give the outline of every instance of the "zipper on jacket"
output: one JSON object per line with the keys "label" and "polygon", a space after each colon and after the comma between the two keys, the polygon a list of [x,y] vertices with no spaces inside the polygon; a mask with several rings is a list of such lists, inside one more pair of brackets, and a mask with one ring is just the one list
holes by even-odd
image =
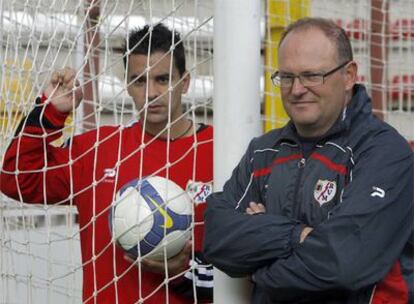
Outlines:
{"label": "zipper on jacket", "polygon": [[294,192],[295,190],[294,196],[294,200],[293,217],[297,219],[298,219],[299,214],[298,213],[300,205],[300,204],[298,201],[298,195],[300,183],[301,182],[304,169],[304,168],[306,164],[306,160],[303,156],[298,163],[299,172],[297,177]]}

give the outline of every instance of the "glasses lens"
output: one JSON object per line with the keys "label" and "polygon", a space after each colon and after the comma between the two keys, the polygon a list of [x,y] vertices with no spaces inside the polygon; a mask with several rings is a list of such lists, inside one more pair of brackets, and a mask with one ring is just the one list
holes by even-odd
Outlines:
{"label": "glasses lens", "polygon": [[323,76],[321,75],[302,75],[299,77],[303,86],[314,86],[321,85],[323,82]]}
{"label": "glasses lens", "polygon": [[293,83],[294,79],[293,77],[287,76],[282,76],[284,77],[280,77],[280,86],[283,87],[291,87]]}

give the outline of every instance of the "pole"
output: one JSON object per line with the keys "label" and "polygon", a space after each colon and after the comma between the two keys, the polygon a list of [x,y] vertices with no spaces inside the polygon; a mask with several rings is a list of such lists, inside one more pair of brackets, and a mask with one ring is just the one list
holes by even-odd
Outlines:
{"label": "pole", "polygon": [[[232,171],[244,152],[251,138],[261,133],[260,110],[260,77],[261,71],[260,48],[260,20],[261,16],[260,9],[260,0],[243,1],[235,0],[214,0],[214,8],[214,103],[213,107],[214,113],[214,183],[215,191],[221,190],[225,181],[229,178]],[[214,273],[214,304],[222,304],[235,303],[239,304],[248,303],[250,295],[250,283],[245,279],[232,279],[216,269]]]}
{"label": "pole", "polygon": [[97,76],[99,73],[99,49],[100,39],[99,28],[100,6],[100,0],[86,0],[85,15],[86,13],[85,32],[85,42],[84,49],[87,60],[84,70],[84,79],[85,83],[84,88],[84,100],[88,102],[82,102],[84,122],[83,126],[85,130],[93,129],[96,125],[94,101],[99,101],[98,92],[98,81]]}
{"label": "pole", "polygon": [[389,4],[387,0],[371,0],[371,39],[370,43],[371,61],[371,78],[372,84],[371,91],[373,111],[377,117],[384,119],[384,109],[386,108],[387,90],[387,70],[385,62],[388,62],[387,58],[388,30],[389,18],[388,14]]}

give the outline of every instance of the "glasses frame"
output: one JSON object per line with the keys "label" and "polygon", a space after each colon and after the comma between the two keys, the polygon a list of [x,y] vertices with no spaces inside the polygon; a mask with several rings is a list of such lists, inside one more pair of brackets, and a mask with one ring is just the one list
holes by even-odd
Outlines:
{"label": "glasses frame", "polygon": [[[289,74],[289,78],[292,80],[290,85],[288,86],[282,86],[280,76],[279,77],[280,72],[279,70],[275,71],[270,77],[273,84],[274,85],[279,87],[288,88],[292,87],[294,82],[295,78],[298,78],[301,84],[306,87],[309,87],[321,85],[325,83],[325,78],[330,75],[334,73],[344,67],[352,61],[353,60],[349,60],[332,69],[325,73],[314,73],[304,74]],[[320,83],[316,83],[313,85],[305,85],[304,82],[306,77],[311,77],[309,76],[314,77],[316,76],[321,77],[322,81]]]}

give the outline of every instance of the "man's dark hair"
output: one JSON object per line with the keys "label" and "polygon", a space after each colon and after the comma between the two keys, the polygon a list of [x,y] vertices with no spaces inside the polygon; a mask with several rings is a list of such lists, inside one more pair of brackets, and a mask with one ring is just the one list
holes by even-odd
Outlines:
{"label": "man's dark hair", "polygon": [[344,29],[339,26],[331,20],[322,18],[318,18],[306,17],[299,20],[291,24],[287,27],[283,33],[279,42],[279,48],[283,41],[290,32],[306,30],[312,28],[316,28],[321,30],[326,36],[329,39],[336,45],[337,49],[338,59],[339,63],[353,60],[353,53],[350,41]]}
{"label": "man's dark hair", "polygon": [[172,52],[175,65],[179,72],[180,76],[183,76],[186,70],[185,51],[179,33],[175,31],[173,32],[163,24],[160,23],[152,27],[147,25],[140,29],[133,30],[127,37],[123,50],[123,59],[125,68],[127,68],[127,57],[131,54],[139,54],[144,55],[153,54],[156,52],[161,52],[165,53]]}

